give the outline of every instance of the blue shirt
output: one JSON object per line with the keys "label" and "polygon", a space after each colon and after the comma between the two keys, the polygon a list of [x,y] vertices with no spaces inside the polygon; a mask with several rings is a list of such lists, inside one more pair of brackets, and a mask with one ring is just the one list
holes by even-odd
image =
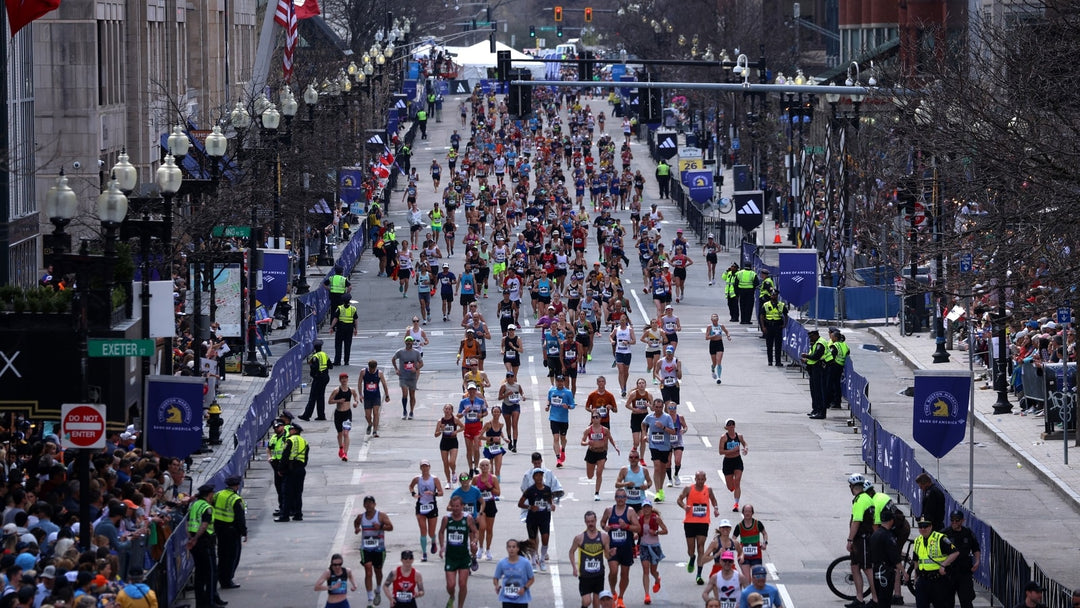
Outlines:
{"label": "blue shirt", "polygon": [[674,428],[674,422],[670,415],[664,413],[658,417],[654,413],[650,413],[644,419],[642,423],[642,427],[647,427],[646,431],[648,442],[650,448],[659,451],[670,451],[671,447],[671,437],[665,429],[670,428]]}
{"label": "blue shirt", "polygon": [[[466,423],[479,423],[486,413],[487,407],[484,399],[478,397],[474,400],[467,398],[462,399],[459,403],[458,414],[465,414],[465,419]],[[475,419],[471,418],[475,415]]]}
{"label": "blue shirt", "polygon": [[764,589],[759,590],[752,584],[744,589],[740,595],[738,606],[740,608],[749,608],[747,600],[748,595],[755,592],[760,593],[764,600],[761,608],[782,608],[782,602],[777,588],[770,584],[765,584]]}
{"label": "blue shirt", "polygon": [[553,387],[548,390],[548,403],[550,407],[549,416],[549,421],[569,423],[569,410],[575,408],[574,397],[573,393],[569,389]]}
{"label": "blue shirt", "polygon": [[470,272],[468,273],[462,273],[460,280],[460,293],[464,295],[470,295],[475,293],[475,279],[473,274]]}
{"label": "blue shirt", "polygon": [[[526,584],[530,579],[534,578],[533,568],[529,560],[519,555],[519,560],[515,563],[510,562],[508,558],[504,558],[497,564],[494,574],[494,578],[502,582],[499,594],[499,602],[525,604],[531,602],[531,593]],[[518,591],[517,595],[513,595],[514,590]],[[512,595],[507,595],[508,590]]]}
{"label": "blue shirt", "polygon": [[479,517],[482,499],[481,498],[481,491],[473,485],[470,485],[469,491],[463,491],[460,486],[451,493],[450,499],[456,496],[460,496],[463,502],[465,515],[471,515],[475,518]]}

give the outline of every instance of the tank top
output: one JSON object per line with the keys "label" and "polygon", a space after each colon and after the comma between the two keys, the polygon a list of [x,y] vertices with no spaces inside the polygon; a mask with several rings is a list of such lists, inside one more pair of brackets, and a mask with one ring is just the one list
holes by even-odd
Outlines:
{"label": "tank top", "polygon": [[686,501],[687,508],[684,517],[684,523],[710,523],[710,518],[709,506],[710,502],[708,485],[704,485],[700,490],[694,484],[688,487],[688,495]]}
{"label": "tank top", "polygon": [[452,516],[447,516],[446,535],[446,549],[445,560],[447,563],[464,561],[469,562],[469,533],[468,516],[466,515],[459,520],[455,520]]}
{"label": "tank top", "polygon": [[646,344],[646,351],[650,352],[659,351],[661,348],[661,338],[658,331],[650,327],[644,330],[643,335],[643,340]]}
{"label": "tank top", "polygon": [[410,251],[404,251],[398,255],[399,259],[398,261],[400,269],[406,270],[411,269],[412,265],[412,259]]}
{"label": "tank top", "polygon": [[616,353],[631,353],[629,342],[631,334],[631,330],[628,326],[627,328],[617,328],[615,332],[616,342]]}
{"label": "tank top", "polygon": [[506,390],[506,394],[503,400],[503,405],[512,407],[519,406],[521,401],[521,388],[519,384],[505,384]]}
{"label": "tank top", "polygon": [[375,510],[371,518],[362,513],[360,516],[361,534],[361,546],[364,551],[381,552],[385,552],[384,533],[381,527],[376,527],[379,523],[379,511]]}
{"label": "tank top", "polygon": [[351,389],[347,388],[343,389],[338,388],[338,399],[344,399],[347,406],[352,399]]}
{"label": "tank top", "polygon": [[422,341],[423,329],[414,329],[411,325],[406,331],[406,335],[413,338],[414,344],[413,348],[418,352],[423,353]]}
{"label": "tank top", "polygon": [[616,529],[613,527],[622,524],[629,525],[629,517],[628,515],[629,507],[625,507],[621,515],[616,512],[617,506],[612,508],[608,521],[610,544],[613,546],[622,546],[630,543],[632,539],[632,533],[625,529]]}
{"label": "tank top", "polygon": [[579,572],[580,578],[591,578],[602,577],[604,574],[604,564],[605,560],[604,551],[601,533],[598,530],[593,537],[590,537],[587,532],[583,533],[582,543],[579,548]]}
{"label": "tank top", "polygon": [[416,569],[411,569],[409,575],[405,576],[402,572],[401,567],[397,567],[395,573],[393,588],[394,598],[396,603],[406,603],[413,602],[415,599],[416,580],[415,582]]}
{"label": "tank top", "polygon": [[[734,436],[729,435],[725,431],[724,442],[725,450],[729,450],[734,449],[740,446],[740,442],[738,434]],[[740,456],[736,456],[732,458],[740,458]],[[726,455],[725,458],[729,458]]]}
{"label": "tank top", "polygon": [[675,387],[678,383],[677,373],[678,367],[678,360],[674,357],[669,361],[665,358],[660,359],[660,371],[659,375],[662,386],[669,387]]}
{"label": "tank top", "polygon": [[639,469],[635,472],[632,467],[628,467],[627,473],[624,478],[624,482],[633,482],[635,487],[626,487],[627,497],[627,503],[631,505],[638,505],[642,504],[644,497],[644,491],[642,488],[646,482],[644,469],[639,465]]}
{"label": "tank top", "polygon": [[462,367],[466,367],[478,362],[480,350],[480,343],[475,340],[471,346],[467,340],[463,343],[462,350],[462,358],[461,363]]}
{"label": "tank top", "polygon": [[481,500],[486,502],[494,499],[492,492],[495,486],[494,476],[492,474],[486,482],[481,476],[476,476],[475,484],[481,495]]}
{"label": "tank top", "polygon": [[723,571],[717,572],[715,576],[716,587],[720,601],[721,608],[736,608],[738,604],[738,600],[741,593],[741,589],[738,569],[733,569],[726,577]]}
{"label": "tank top", "polygon": [[365,370],[362,376],[363,395],[366,400],[373,399],[377,400],[381,397],[381,393],[379,375],[378,371],[372,372]]}
{"label": "tank top", "polygon": [[661,320],[665,333],[672,334],[676,333],[678,318],[674,316],[663,316]]}
{"label": "tank top", "polygon": [[442,435],[445,437],[452,437],[455,435],[457,428],[454,417],[448,418],[443,418],[439,421],[442,426]]}
{"label": "tank top", "polygon": [[418,288],[421,293],[430,293],[431,287],[431,276],[429,271],[420,271],[417,276]]}
{"label": "tank top", "polygon": [[677,414],[671,416],[672,417],[676,431],[675,435],[671,437],[670,443],[673,448],[680,447],[684,447],[683,438],[683,431],[681,421],[681,416]]}
{"label": "tank top", "polygon": [[743,520],[735,528],[743,548],[743,555],[748,558],[755,559],[760,556],[760,552],[759,548],[761,531],[757,520],[753,519],[750,526],[746,527]]}
{"label": "tank top", "polygon": [[[420,476],[417,483],[417,490],[418,502],[421,506],[421,515],[431,510],[425,511],[423,508],[424,505],[434,505],[436,492],[436,478],[432,477],[426,479]],[[427,492],[431,493],[429,496]]]}
{"label": "tank top", "polygon": [[349,573],[347,569],[342,566],[340,574],[334,574],[332,567],[330,570],[330,575],[327,580],[328,595],[345,595],[348,591]]}

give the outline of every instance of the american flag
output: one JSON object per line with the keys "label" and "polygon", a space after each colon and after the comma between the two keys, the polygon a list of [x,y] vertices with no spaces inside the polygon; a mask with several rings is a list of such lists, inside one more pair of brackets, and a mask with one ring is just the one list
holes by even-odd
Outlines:
{"label": "american flag", "polygon": [[293,55],[298,40],[297,25],[298,19],[292,0],[278,0],[274,20],[286,30],[286,40],[283,55],[283,77],[286,82],[290,82],[293,69]]}

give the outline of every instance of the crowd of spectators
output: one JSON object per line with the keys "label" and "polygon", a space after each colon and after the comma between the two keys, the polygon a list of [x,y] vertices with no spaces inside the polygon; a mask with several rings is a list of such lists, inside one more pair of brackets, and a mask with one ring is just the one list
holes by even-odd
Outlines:
{"label": "crowd of spectators", "polygon": [[[0,496],[4,500],[0,544],[0,574],[4,579],[0,608],[106,608],[135,606],[156,608],[158,601],[143,579],[162,554],[165,542],[182,518],[190,484],[185,474],[185,463],[178,459],[162,458],[138,448],[138,433],[132,428],[110,434],[106,448],[91,457],[91,483],[86,489],[80,486],[74,460],[60,450],[58,437],[15,415],[7,414],[0,421]],[[85,525],[91,526],[91,547],[79,547],[80,532]],[[89,521],[80,521],[81,500],[89,501]]]}

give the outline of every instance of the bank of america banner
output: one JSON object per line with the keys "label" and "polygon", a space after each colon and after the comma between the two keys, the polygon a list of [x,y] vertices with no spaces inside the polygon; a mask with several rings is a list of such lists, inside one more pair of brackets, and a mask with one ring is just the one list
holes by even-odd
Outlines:
{"label": "bank of america banner", "polygon": [[970,373],[966,371],[936,370],[916,370],[913,403],[913,438],[935,458],[942,458],[963,440],[967,423],[968,407],[972,385]]}
{"label": "bank of america banner", "polygon": [[201,377],[152,376],[147,379],[146,392],[146,435],[149,448],[161,456],[186,458],[201,447],[203,434],[203,401],[204,381]]}
{"label": "bank of america banner", "polygon": [[817,270],[817,263],[818,255],[816,249],[779,249],[779,271],[778,286],[781,298],[795,307],[800,307],[807,304],[814,299],[818,281]]}
{"label": "bank of america banner", "polygon": [[362,193],[362,184],[363,168],[359,167],[340,167],[339,172],[340,183],[339,186],[339,198],[345,203],[351,205],[356,202],[360,201]]}

